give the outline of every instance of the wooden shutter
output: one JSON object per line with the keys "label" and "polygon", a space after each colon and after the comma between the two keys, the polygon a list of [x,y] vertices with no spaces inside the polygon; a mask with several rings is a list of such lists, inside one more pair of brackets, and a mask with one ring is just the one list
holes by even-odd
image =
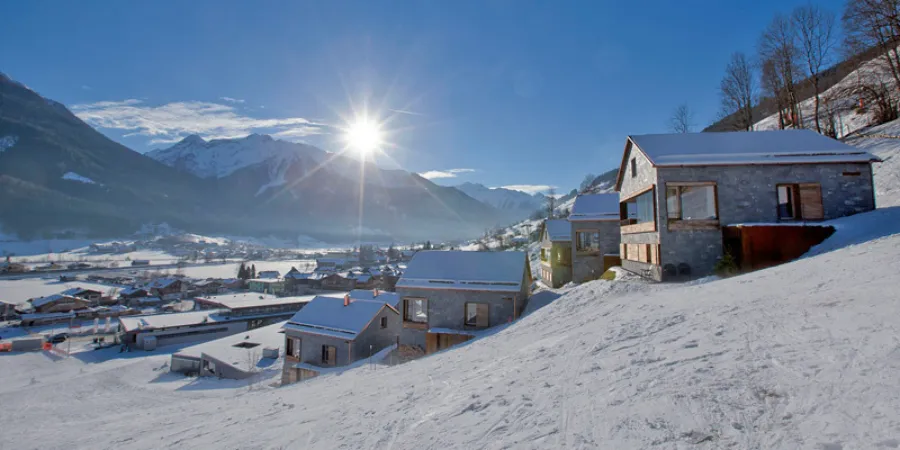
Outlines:
{"label": "wooden shutter", "polygon": [[489,326],[489,304],[476,304],[476,326],[480,328]]}
{"label": "wooden shutter", "polygon": [[822,200],[821,185],[812,183],[808,184],[799,184],[800,198],[801,219],[806,220],[820,220],[824,219],[824,210]]}

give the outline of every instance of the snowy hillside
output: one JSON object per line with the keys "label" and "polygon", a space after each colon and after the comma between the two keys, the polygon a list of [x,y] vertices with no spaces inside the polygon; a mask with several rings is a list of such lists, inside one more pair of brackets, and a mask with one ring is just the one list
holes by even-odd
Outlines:
{"label": "snowy hillside", "polygon": [[[820,124],[824,125],[824,120],[830,109],[835,117],[835,128],[838,138],[847,136],[866,127],[871,123],[873,105],[862,104],[867,107],[863,110],[858,110],[861,95],[857,92],[860,85],[879,85],[883,83],[887,89],[892,89],[895,83],[882,58],[878,57],[864,63],[856,70],[850,73],[836,84],[820,94],[821,101],[820,114]],[[800,102],[800,113],[806,128],[815,129],[814,114],[815,97]],[[754,126],[754,130],[771,130],[779,128],[779,115],[775,113],[758,121]]]}
{"label": "snowy hillside", "polygon": [[[651,285],[636,281],[596,281],[576,287],[537,311],[497,333],[441,353],[395,367],[366,367],[285,387],[235,390],[233,384],[198,380],[194,388],[167,375],[164,357],[139,358],[140,353],[102,363],[65,359],[54,362],[38,354],[0,355],[0,368],[5,380],[0,390],[0,420],[4,425],[3,446],[20,449],[107,448],[125,445],[131,449],[177,446],[189,448],[593,448],[897,448],[900,392],[898,345],[900,303],[895,286],[900,264],[900,236],[892,236],[751,274],[694,286]],[[546,302],[556,296],[548,291],[534,301]],[[42,423],[40,435],[34,434],[34,423]]]}
{"label": "snowy hillside", "polygon": [[519,191],[502,188],[490,188],[480,184],[474,183],[464,183],[454,187],[473,198],[500,210],[521,212],[523,218],[544,207],[545,197],[540,194],[532,195]]}
{"label": "snowy hillside", "polygon": [[878,207],[900,206],[900,119],[879,126],[866,129],[844,141],[849,144],[869,151],[881,158],[884,162],[873,164],[876,192],[876,201]]}

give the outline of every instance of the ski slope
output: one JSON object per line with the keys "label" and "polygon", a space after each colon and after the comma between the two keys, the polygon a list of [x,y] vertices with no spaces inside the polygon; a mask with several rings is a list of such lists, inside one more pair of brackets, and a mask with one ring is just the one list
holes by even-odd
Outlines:
{"label": "ski slope", "polygon": [[499,332],[445,352],[395,367],[365,367],[289,386],[242,391],[229,384],[206,383],[202,389],[170,389],[160,357],[119,359],[96,363],[46,359],[40,354],[0,355],[0,371],[6,379],[0,393],[0,421],[4,426],[1,448],[313,448],[679,448],[894,448],[900,444],[900,340],[900,295],[896,291],[900,262],[900,226],[874,215],[856,226],[882,230],[882,238],[743,276],[691,286],[654,285],[636,281],[595,281],[570,289],[559,298]]}

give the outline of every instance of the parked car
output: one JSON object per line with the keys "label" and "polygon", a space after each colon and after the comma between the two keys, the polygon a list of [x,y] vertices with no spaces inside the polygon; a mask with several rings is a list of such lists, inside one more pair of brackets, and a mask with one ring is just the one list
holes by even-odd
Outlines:
{"label": "parked car", "polygon": [[57,333],[59,334],[55,334],[48,337],[48,342],[52,343],[53,344],[57,344],[65,342],[68,338],[70,336],[66,333]]}

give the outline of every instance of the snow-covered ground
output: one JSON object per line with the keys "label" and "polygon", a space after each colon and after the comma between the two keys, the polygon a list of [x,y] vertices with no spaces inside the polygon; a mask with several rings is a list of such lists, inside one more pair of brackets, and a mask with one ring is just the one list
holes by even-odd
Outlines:
{"label": "snow-covered ground", "polygon": [[[175,446],[194,448],[594,448],[896,448],[900,443],[900,358],[897,281],[900,270],[900,234],[900,225],[873,213],[859,216],[855,226],[881,230],[885,237],[738,277],[690,286],[657,285],[628,281],[595,281],[564,290],[559,298],[548,297],[545,306],[497,332],[447,351],[395,367],[364,367],[276,389],[217,388],[215,380],[191,391],[192,382],[165,374],[166,356],[136,352],[104,360],[52,359],[39,353],[1,355],[0,422],[4,424],[3,448],[155,448]],[[115,420],[110,420],[109,405],[115,405]]]}
{"label": "snow-covered ground", "polygon": [[56,278],[51,278],[33,278],[13,280],[5,279],[0,279],[0,299],[17,303],[23,302],[29,299],[58,293],[67,289],[78,287],[88,289],[94,289],[99,291],[105,293],[115,286],[80,281],[72,282],[61,282]]}
{"label": "snow-covered ground", "polygon": [[[231,263],[221,265],[194,267],[187,267],[179,270],[179,273],[183,273],[187,277],[200,279],[213,278],[233,278],[237,276],[240,263]],[[284,261],[249,261],[246,265],[255,265],[257,273],[263,271],[278,270],[283,277],[293,266],[302,272],[310,272],[315,269],[315,260],[286,260]],[[171,272],[176,272],[173,268]]]}
{"label": "snow-covered ground", "polygon": [[62,177],[62,179],[67,180],[74,181],[86,184],[98,184],[94,180],[78,174],[74,172],[66,172]]}

